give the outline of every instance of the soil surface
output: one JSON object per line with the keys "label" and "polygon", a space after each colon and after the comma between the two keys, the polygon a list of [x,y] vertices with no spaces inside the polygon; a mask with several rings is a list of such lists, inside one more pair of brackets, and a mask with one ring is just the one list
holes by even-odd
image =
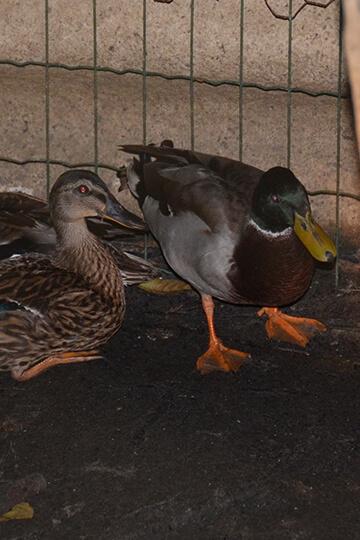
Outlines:
{"label": "soil surface", "polygon": [[252,354],[235,375],[217,372],[203,377],[196,369],[196,358],[206,350],[208,342],[207,326],[198,295],[193,291],[164,296],[147,293],[134,287],[127,289],[127,317],[121,330],[104,349],[104,360],[52,368],[29,382],[17,383],[6,373],[0,379],[0,514],[25,500],[34,508],[34,518],[0,523],[1,540],[60,539],[98,540],[189,539],[205,540],[322,539],[360,539],[360,264],[341,260],[339,288],[335,289],[333,272],[318,271],[310,290],[301,301],[283,311],[294,315],[314,317],[327,324],[328,332],[313,339],[306,349],[267,339],[264,318],[258,318],[256,309],[216,302],[215,325],[219,336],[226,345]]}

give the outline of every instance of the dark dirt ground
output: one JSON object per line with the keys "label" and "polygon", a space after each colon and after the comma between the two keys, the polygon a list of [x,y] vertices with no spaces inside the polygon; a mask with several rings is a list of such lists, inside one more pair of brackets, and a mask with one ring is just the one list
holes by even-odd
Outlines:
{"label": "dark dirt ground", "polygon": [[252,354],[236,374],[215,373],[202,377],[196,370],[196,359],[208,346],[207,326],[198,295],[192,291],[164,297],[131,288],[127,289],[128,314],[121,330],[105,348],[106,360],[54,368],[25,383],[16,383],[7,373],[0,377],[0,512],[5,512],[18,502],[28,501],[34,509],[34,519],[0,523],[0,539],[7,540],[50,539],[108,540],[177,539],[251,540],[268,539],[360,539],[360,265],[341,260],[339,289],[335,290],[333,272],[318,271],[308,294],[294,306],[284,310],[288,313],[315,317],[327,324],[328,332],[313,339],[307,349],[267,339],[264,320],[257,317],[255,309],[216,302],[215,325],[225,344]]}

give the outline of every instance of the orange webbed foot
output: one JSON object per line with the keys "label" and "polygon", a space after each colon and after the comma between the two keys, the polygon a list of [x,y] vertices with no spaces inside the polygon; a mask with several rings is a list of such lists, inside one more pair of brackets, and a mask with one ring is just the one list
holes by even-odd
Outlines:
{"label": "orange webbed foot", "polygon": [[211,342],[209,348],[197,361],[197,368],[203,375],[215,371],[236,372],[242,364],[246,358],[250,357],[249,353],[245,353],[225,347],[219,339],[218,340]]}
{"label": "orange webbed foot", "polygon": [[18,381],[26,381],[36,376],[42,372],[56,365],[89,361],[102,358],[98,350],[92,350],[88,351],[84,351],[64,353],[62,354],[50,356],[40,362],[29,368],[24,370],[18,369],[14,369],[10,372],[13,378]]}
{"label": "orange webbed foot", "polygon": [[232,371],[236,372],[247,357],[251,355],[225,347],[217,336],[215,331],[213,319],[214,309],[214,304],[210,295],[202,295],[202,303],[208,324],[210,341],[209,348],[197,361],[197,368],[203,375],[215,371],[223,371],[228,372]]}
{"label": "orange webbed foot", "polygon": [[295,317],[283,313],[277,308],[273,308],[263,307],[258,313],[259,316],[266,314],[269,318],[266,324],[266,328],[269,338],[299,345],[305,347],[311,338],[318,334],[326,331],[326,328],[324,324],[314,319]]}

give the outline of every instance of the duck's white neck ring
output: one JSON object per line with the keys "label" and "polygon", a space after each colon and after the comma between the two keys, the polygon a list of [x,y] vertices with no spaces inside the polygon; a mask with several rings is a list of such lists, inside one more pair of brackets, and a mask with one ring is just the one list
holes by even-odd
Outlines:
{"label": "duck's white neck ring", "polygon": [[282,231],[278,232],[273,232],[269,230],[263,229],[251,218],[250,217],[248,225],[251,227],[255,228],[259,233],[269,238],[277,238],[286,237],[291,235],[293,231],[292,227],[288,227]]}

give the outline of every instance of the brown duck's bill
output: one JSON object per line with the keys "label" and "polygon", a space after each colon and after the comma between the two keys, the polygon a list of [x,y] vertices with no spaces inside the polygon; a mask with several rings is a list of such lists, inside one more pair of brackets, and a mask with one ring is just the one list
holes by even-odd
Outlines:
{"label": "brown duck's bill", "polygon": [[324,231],[317,223],[308,211],[304,217],[295,212],[295,222],[294,231],[298,237],[310,253],[316,260],[329,263],[333,262],[337,254],[335,246],[333,242]]}
{"label": "brown duck's bill", "polygon": [[106,208],[104,212],[99,216],[105,219],[119,224],[127,228],[132,229],[146,231],[148,228],[147,223],[134,214],[125,209],[114,197],[109,197],[107,200]]}

